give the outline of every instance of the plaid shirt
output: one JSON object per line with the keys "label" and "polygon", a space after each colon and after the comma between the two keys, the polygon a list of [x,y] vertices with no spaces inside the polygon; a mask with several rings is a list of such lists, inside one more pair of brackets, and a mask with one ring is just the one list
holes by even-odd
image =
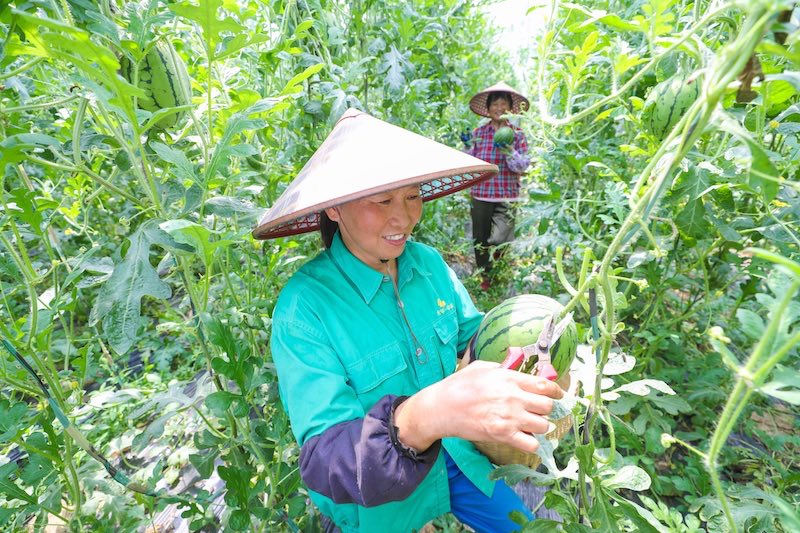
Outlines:
{"label": "plaid shirt", "polygon": [[[495,131],[490,121],[472,131],[472,144],[468,153],[484,161],[497,165],[499,169],[498,175],[471,187],[471,193],[476,199],[490,201],[515,200],[520,198],[520,183],[519,174],[515,174],[509,169],[506,159],[506,154],[494,147],[493,140]],[[528,148],[525,137],[521,129],[509,123],[515,134],[513,145],[514,150],[522,154],[527,154]]]}

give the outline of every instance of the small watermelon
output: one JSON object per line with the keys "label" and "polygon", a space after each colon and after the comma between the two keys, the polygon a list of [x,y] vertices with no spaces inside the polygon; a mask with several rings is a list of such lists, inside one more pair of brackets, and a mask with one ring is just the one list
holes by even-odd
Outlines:
{"label": "small watermelon", "polygon": [[[139,65],[138,78],[138,87],[144,90],[146,96],[138,98],[137,102],[139,108],[152,112],[167,108],[188,105],[191,100],[191,87],[187,69],[185,64],[173,46],[168,41],[160,41],[146,55]],[[156,126],[162,129],[170,128],[176,125],[185,115],[185,111],[166,116],[159,120]],[[124,55],[120,62],[122,76],[133,84],[135,65]]]}
{"label": "small watermelon", "polygon": [[[506,300],[488,312],[479,327],[475,344],[475,350],[478,359],[501,363],[505,358],[509,347],[523,347],[536,342],[547,317],[556,313],[556,320],[563,307],[560,303],[549,297],[533,294],[523,294]],[[576,325],[572,321],[567,327],[560,338],[551,349],[551,362],[559,376],[567,372],[577,354],[578,337]]]}
{"label": "small watermelon", "polygon": [[645,130],[660,140],[667,136],[688,109],[699,98],[700,88],[700,81],[682,76],[676,76],[654,86],[646,99],[641,113],[641,122]]}
{"label": "small watermelon", "polygon": [[514,139],[514,132],[511,128],[507,126],[503,126],[496,130],[494,134],[493,141],[496,145],[503,146],[509,145],[513,143]]}

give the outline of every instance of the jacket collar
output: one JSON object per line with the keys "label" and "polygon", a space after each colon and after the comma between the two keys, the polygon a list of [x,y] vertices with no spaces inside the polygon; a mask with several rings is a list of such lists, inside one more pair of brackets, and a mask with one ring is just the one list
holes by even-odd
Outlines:
{"label": "jacket collar", "polygon": [[[331,257],[340,268],[343,274],[359,292],[366,303],[370,303],[377,293],[387,274],[376,270],[366,264],[350,252],[344,243],[338,231],[334,237],[330,249]],[[417,261],[415,254],[409,252],[410,241],[397,261],[398,267],[398,287],[401,288],[412,279],[415,271],[424,276],[430,276],[430,271]]]}

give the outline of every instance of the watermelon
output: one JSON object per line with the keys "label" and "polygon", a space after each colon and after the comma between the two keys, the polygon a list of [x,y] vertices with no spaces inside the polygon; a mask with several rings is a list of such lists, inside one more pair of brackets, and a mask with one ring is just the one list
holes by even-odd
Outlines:
{"label": "watermelon", "polygon": [[514,140],[514,132],[511,128],[507,126],[503,126],[496,130],[494,134],[493,141],[496,145],[504,146],[512,144]]}
{"label": "watermelon", "polygon": [[[153,113],[162,109],[188,105],[191,100],[191,87],[187,69],[185,64],[172,45],[166,41],[159,41],[145,56],[138,68],[138,87],[145,91],[145,97],[139,97],[137,101],[139,108]],[[166,129],[175,126],[185,116],[185,110],[161,118],[156,125],[157,128]],[[120,60],[122,76],[133,84],[135,66],[126,55]]]}
{"label": "watermelon", "polygon": [[[475,350],[478,359],[501,363],[506,358],[508,347],[523,347],[535,343],[541,331],[546,318],[554,313],[557,322],[563,306],[555,300],[545,296],[533,294],[523,294],[506,300],[488,312],[484,317],[476,335]],[[567,372],[577,354],[578,337],[576,325],[571,321],[560,338],[551,349],[551,363],[560,377]]]}
{"label": "watermelon", "polygon": [[660,140],[667,136],[688,109],[699,97],[700,89],[700,81],[681,76],[676,76],[653,87],[645,101],[642,112],[641,121],[643,126],[646,131]]}

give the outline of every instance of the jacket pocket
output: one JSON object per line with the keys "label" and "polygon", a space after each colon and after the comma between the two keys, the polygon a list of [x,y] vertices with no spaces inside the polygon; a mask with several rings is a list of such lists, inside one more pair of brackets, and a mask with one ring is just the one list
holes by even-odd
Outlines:
{"label": "jacket pocket", "polygon": [[406,370],[407,366],[405,359],[398,343],[392,343],[368,354],[363,358],[346,367],[346,371],[350,385],[358,395],[365,394],[378,388],[382,384]]}
{"label": "jacket pocket", "polygon": [[434,324],[434,329],[441,344],[447,345],[450,344],[458,332],[458,324],[454,313],[449,313],[437,320]]}

